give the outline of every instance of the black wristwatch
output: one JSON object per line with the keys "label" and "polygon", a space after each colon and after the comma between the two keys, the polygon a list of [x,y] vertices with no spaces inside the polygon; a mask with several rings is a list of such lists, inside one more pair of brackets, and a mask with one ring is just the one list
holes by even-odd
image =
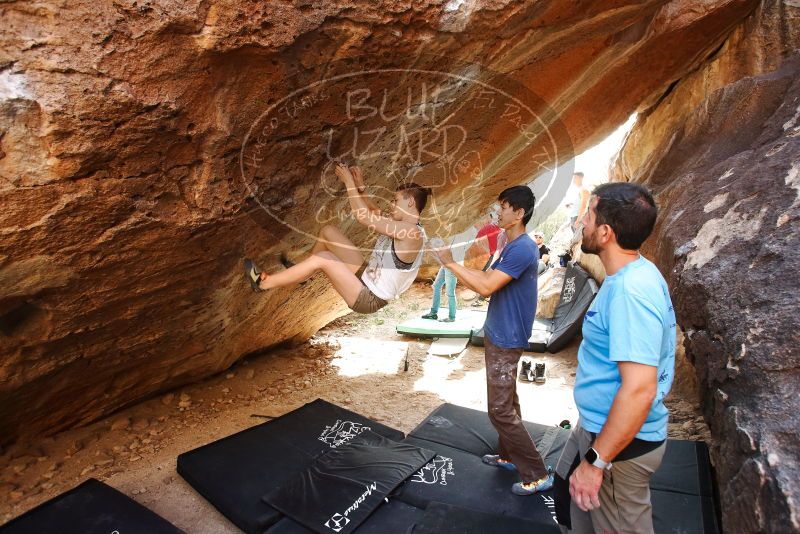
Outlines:
{"label": "black wristwatch", "polygon": [[612,466],[612,462],[606,462],[600,458],[599,454],[595,449],[590,447],[586,453],[584,457],[587,462],[592,465],[601,469],[610,470]]}

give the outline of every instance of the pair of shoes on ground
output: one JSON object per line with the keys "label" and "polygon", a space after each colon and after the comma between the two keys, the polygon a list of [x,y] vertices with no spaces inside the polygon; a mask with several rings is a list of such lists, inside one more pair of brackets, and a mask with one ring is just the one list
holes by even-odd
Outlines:
{"label": "pair of shoes on ground", "polygon": [[531,360],[523,360],[521,364],[521,368],[519,376],[520,380],[539,383],[544,383],[546,380],[546,374],[545,363],[535,363],[535,366]]}
{"label": "pair of shoes on ground", "polygon": [[448,317],[440,320],[438,318],[438,314],[433,312],[430,312],[420,317],[423,319],[434,320],[439,320],[439,322],[443,322],[447,323],[454,322],[455,318]]}
{"label": "pair of shoes on ground", "polygon": [[[518,482],[512,485],[512,492],[517,495],[525,496],[550,490],[554,483],[554,479],[552,467],[548,467],[548,476],[540,480],[528,483]],[[511,471],[516,471],[516,467],[513,463],[501,459],[499,455],[491,455],[487,454],[482,457],[483,463],[493,466],[502,468]]]}

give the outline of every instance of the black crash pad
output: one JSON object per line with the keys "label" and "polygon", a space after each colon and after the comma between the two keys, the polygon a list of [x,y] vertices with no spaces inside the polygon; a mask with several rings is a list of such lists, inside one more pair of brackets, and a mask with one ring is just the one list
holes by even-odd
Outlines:
{"label": "black crash pad", "polygon": [[109,534],[115,531],[121,533],[176,534],[183,532],[161,517],[115,489],[95,479],[89,479],[78,486],[38,506],[0,527],[0,533],[5,534]]}
{"label": "black crash pad", "polygon": [[529,522],[518,518],[486,513],[446,504],[434,502],[429,505],[423,517],[414,528],[413,534],[483,534],[492,533],[515,534],[560,534],[560,530],[555,523],[544,525]]}
{"label": "black crash pad", "polygon": [[[486,454],[496,454],[498,447],[498,435],[485,412],[446,403],[437,408],[408,435],[413,437],[448,446],[479,456]],[[524,421],[525,426],[535,443],[546,464],[554,467],[569,437],[570,431],[559,427],[552,427]]]}
{"label": "black crash pad", "polygon": [[480,457],[454,448],[408,436],[404,442],[419,447],[432,449],[438,454],[432,461],[407,481],[396,494],[396,498],[420,508],[426,507],[433,502],[439,502],[481,512],[518,518],[529,521],[535,525],[555,525],[552,491],[529,496],[517,496],[511,492],[512,485],[520,480],[518,473],[484,464]]}
{"label": "black crash pad", "polygon": [[[650,480],[653,492],[654,520],[663,529],[656,532],[674,532],[670,530],[664,530],[671,520],[687,528],[686,532],[717,532],[713,493],[711,468],[706,443],[681,440],[668,440],[662,464]],[[485,412],[448,404],[444,404],[437,408],[411,432],[409,436],[463,451],[479,457],[485,454],[497,454],[497,435]],[[524,422],[548,465],[555,466],[569,436],[569,430]],[[686,511],[681,513],[682,502],[686,504]],[[548,438],[546,442],[541,441],[544,437]]]}
{"label": "black crash pad", "polygon": [[719,529],[717,523],[714,503],[712,497],[699,496],[651,489],[651,501],[653,508],[653,520],[655,534],[719,534]]}
{"label": "black crash pad", "polygon": [[713,497],[712,475],[708,447],[704,442],[671,439],[667,441],[666,450],[660,468],[652,477],[650,486],[653,490],[657,490],[706,497]]}
{"label": "black crash pad", "polygon": [[259,534],[281,518],[279,512],[261,500],[262,496],[311,464],[317,456],[342,444],[367,428],[394,441],[402,441],[403,433],[322,400],[318,399],[274,420],[250,428],[180,455],[177,461],[177,472],[197,491],[238,527],[248,533]]}
{"label": "black crash pad", "polygon": [[[385,502],[358,527],[357,534],[383,534],[406,533],[418,522],[423,518],[425,511],[391,498],[388,503]],[[310,534],[315,532],[287,517],[285,517],[269,529],[265,534]]]}
{"label": "black crash pad", "polygon": [[263,500],[295,521],[318,533],[334,531],[343,534],[351,533],[374,511],[381,505],[389,494],[406,479],[430,461],[435,455],[432,451],[404,442],[395,442],[370,431],[364,431],[346,443],[318,457],[308,468],[284,481],[281,485],[264,496]]}
{"label": "black crash pad", "polygon": [[571,265],[566,271],[559,302],[555,310],[552,323],[552,332],[546,346],[547,351],[553,353],[557,352],[566,346],[575,336],[581,330],[584,317],[599,289],[598,284],[579,265]]}

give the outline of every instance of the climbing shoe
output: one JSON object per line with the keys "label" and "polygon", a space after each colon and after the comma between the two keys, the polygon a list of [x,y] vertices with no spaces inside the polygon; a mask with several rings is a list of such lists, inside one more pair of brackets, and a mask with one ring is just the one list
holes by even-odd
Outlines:
{"label": "climbing shoe", "polygon": [[433,312],[430,312],[420,317],[423,319],[437,320],[439,318],[438,317],[437,313]]}
{"label": "climbing shoe", "polygon": [[517,467],[513,463],[501,459],[499,455],[493,455],[487,454],[482,457],[482,462],[488,465],[502,468],[511,471],[515,471]]}
{"label": "climbing shoe", "polygon": [[548,466],[548,476],[537,481],[528,483],[518,482],[512,485],[512,492],[517,495],[525,496],[550,490],[553,486],[554,482],[554,476],[552,472],[552,468]]}
{"label": "climbing shoe", "polygon": [[536,363],[534,367],[534,381],[537,383],[543,383],[546,381],[545,370],[545,363]]}
{"label": "climbing shoe", "polygon": [[261,278],[261,271],[257,267],[251,259],[245,259],[244,262],[245,277],[249,282],[253,291],[263,291],[259,285]]}
{"label": "climbing shoe", "polygon": [[519,374],[519,380],[533,382],[534,378],[532,367],[532,361],[527,359],[523,359],[521,363],[521,368]]}

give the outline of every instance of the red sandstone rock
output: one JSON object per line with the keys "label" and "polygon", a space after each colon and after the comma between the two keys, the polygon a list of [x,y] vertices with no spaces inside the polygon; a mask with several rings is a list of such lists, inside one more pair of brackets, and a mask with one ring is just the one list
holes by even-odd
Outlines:
{"label": "red sandstone rock", "polygon": [[[752,1],[555,2],[470,1],[455,10],[443,2],[365,1],[314,3],[302,1],[107,1],[64,4],[46,1],[2,3],[0,16],[0,266],[0,440],[55,431],[102,416],[141,399],[222,370],[244,355],[281,342],[300,342],[347,309],[339,297],[319,278],[294,288],[254,295],[240,277],[242,256],[251,255],[272,269],[283,251],[308,246],[323,217],[335,216],[343,205],[320,178],[328,160],[322,138],[333,127],[339,150],[379,121],[374,117],[361,120],[343,115],[341,95],[358,88],[368,90],[373,97],[387,90],[390,112],[403,111],[410,102],[416,116],[395,122],[377,138],[381,147],[397,147],[403,130],[430,122],[432,109],[467,133],[455,159],[428,155],[402,171],[421,169],[420,182],[462,177],[438,186],[427,227],[444,232],[459,229],[508,185],[527,182],[558,156],[559,162],[597,142],[636,110],[658,101],[672,83],[698,67],[757,3]],[[476,77],[481,71],[464,62],[477,63],[504,75],[491,80],[492,86],[523,94],[541,120],[532,141],[525,136],[538,124],[511,108],[489,106],[474,83],[462,88],[456,79],[422,73],[364,76],[366,69],[410,68]],[[289,102],[282,125],[264,139],[258,162],[243,179],[239,170],[246,138],[263,113],[293,91],[346,72],[361,72],[356,84],[346,77]],[[398,181],[386,160],[361,158],[376,193],[392,190]],[[450,100],[420,108],[422,81],[439,81]],[[257,202],[281,220],[307,231],[305,236],[276,222]],[[354,239],[370,247],[371,237],[350,227]]]}

